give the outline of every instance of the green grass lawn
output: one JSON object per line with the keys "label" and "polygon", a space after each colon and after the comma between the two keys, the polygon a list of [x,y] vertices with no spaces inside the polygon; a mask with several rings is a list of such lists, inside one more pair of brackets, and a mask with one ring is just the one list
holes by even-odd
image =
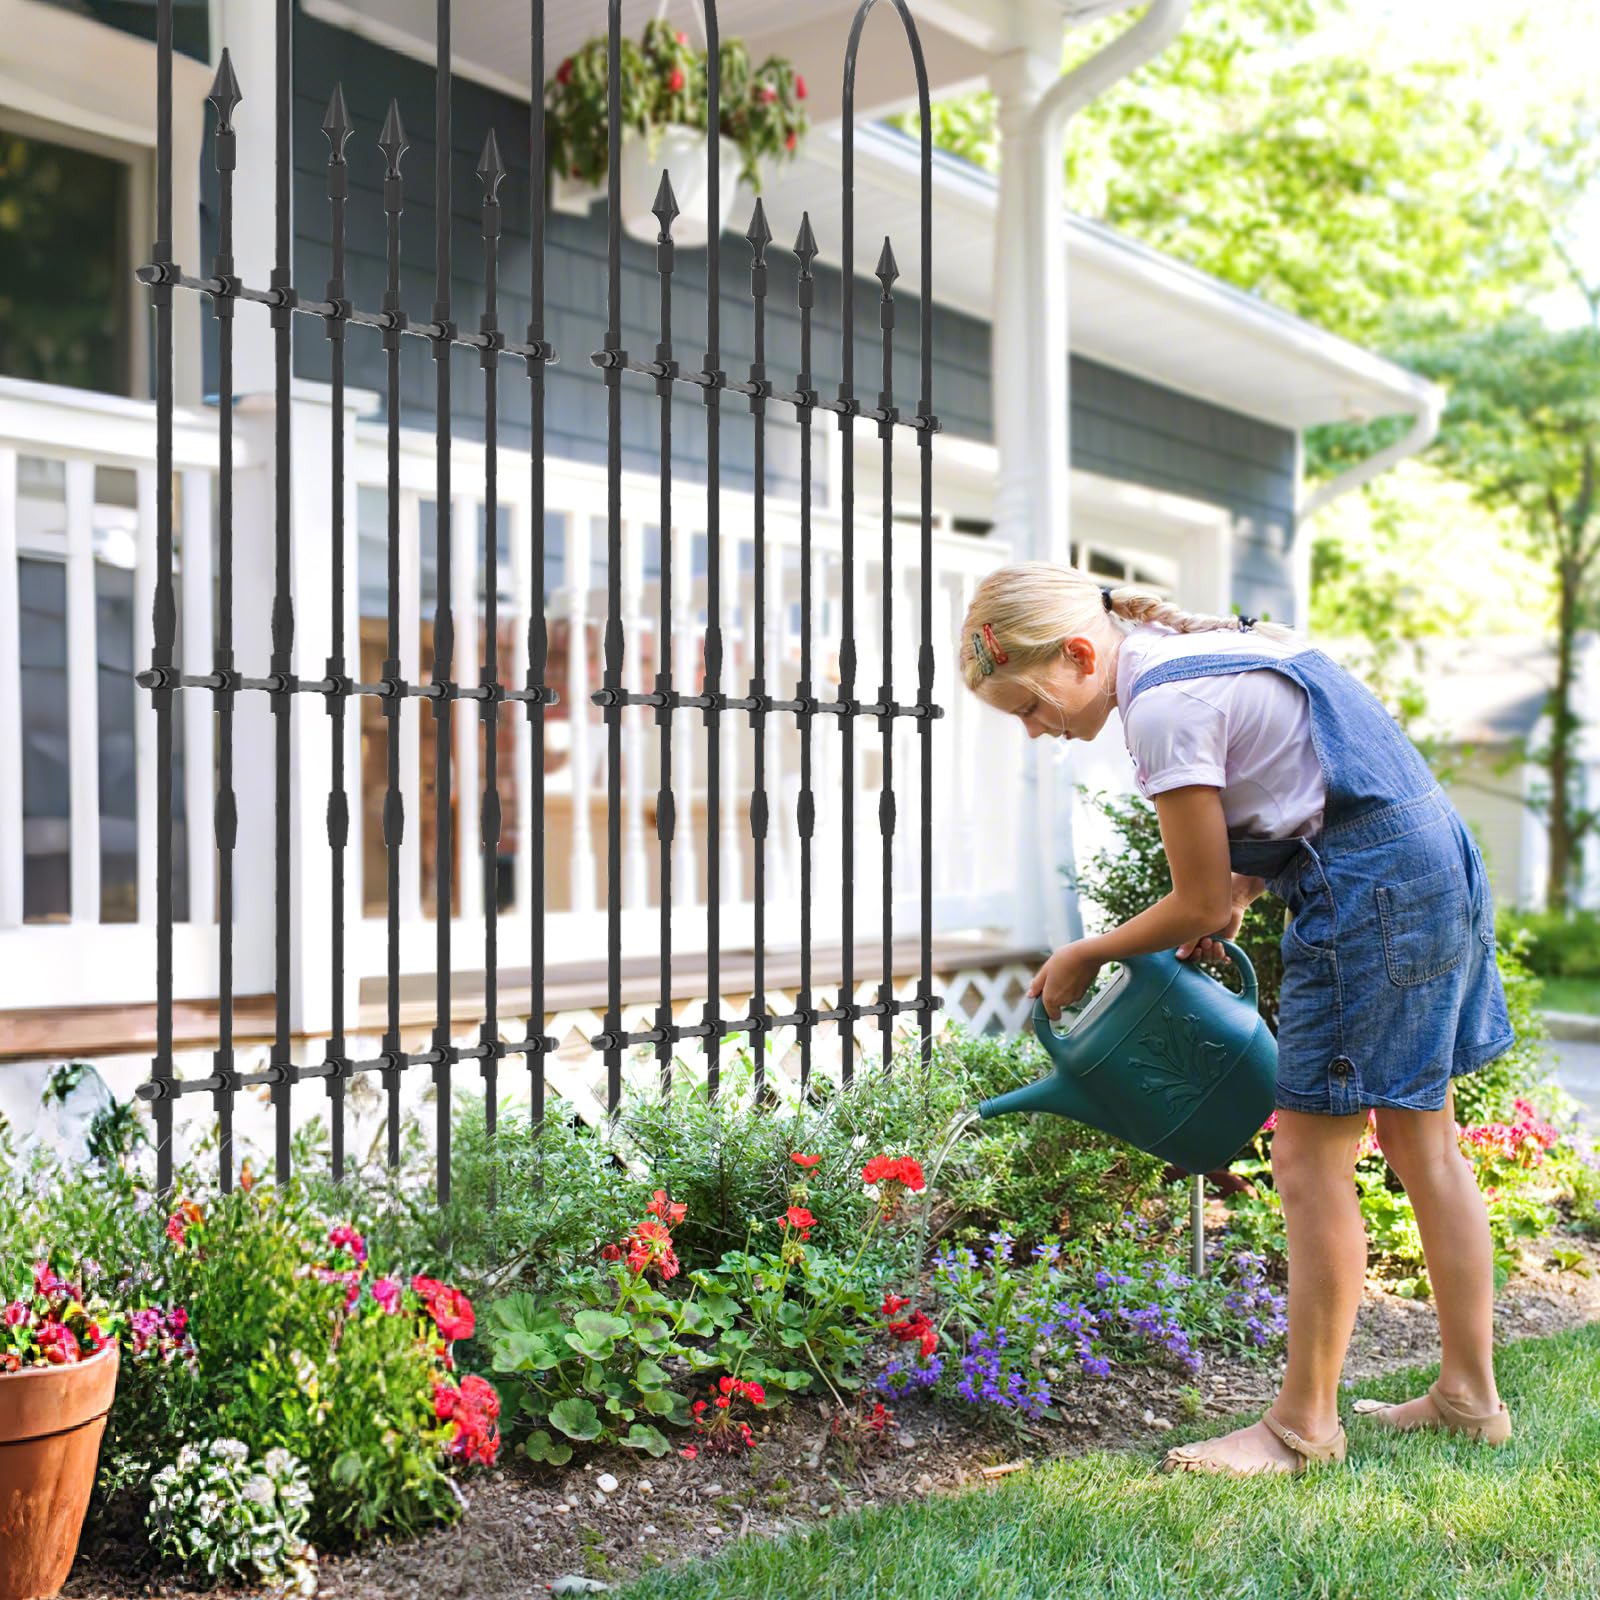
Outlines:
{"label": "green grass lawn", "polygon": [[1543,1009],[1555,1011],[1593,1015],[1600,1014],[1600,980],[1589,978],[1552,977],[1544,979],[1540,1003]]}
{"label": "green grass lawn", "polygon": [[[1511,1443],[1499,1450],[1434,1435],[1388,1436],[1369,1423],[1347,1421],[1351,1445],[1348,1465],[1302,1478],[1245,1481],[1155,1472],[1158,1456],[1169,1443],[1221,1431],[1215,1424],[1174,1431],[1147,1452],[1091,1455],[1040,1467],[985,1489],[850,1516],[780,1541],[747,1540],[683,1571],[652,1574],[624,1591],[628,1600],[845,1600],[1066,1600],[1070,1597],[1122,1600],[1506,1600],[1591,1600],[1600,1595],[1600,1324],[1548,1339],[1523,1341],[1498,1353],[1498,1379],[1517,1426]],[[1421,1391],[1437,1369],[1362,1384],[1358,1392],[1393,1400]]]}

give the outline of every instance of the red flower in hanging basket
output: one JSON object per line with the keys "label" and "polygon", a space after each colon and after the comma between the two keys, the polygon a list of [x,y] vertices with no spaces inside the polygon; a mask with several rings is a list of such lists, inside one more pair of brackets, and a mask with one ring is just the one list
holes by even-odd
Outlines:
{"label": "red flower in hanging basket", "polygon": [[797,144],[797,135],[795,131],[791,130],[787,135],[785,141],[785,146],[788,151],[793,152]]}
{"label": "red flower in hanging basket", "polygon": [[564,59],[557,70],[556,77],[558,82],[564,85],[570,82],[572,76],[574,64],[571,57]]}
{"label": "red flower in hanging basket", "polygon": [[669,90],[675,93],[681,91],[685,84],[685,75],[680,68],[674,67],[668,76],[667,81]]}
{"label": "red flower in hanging basket", "polygon": [[803,75],[796,74],[794,82],[796,98],[802,100],[807,97],[806,83]]}

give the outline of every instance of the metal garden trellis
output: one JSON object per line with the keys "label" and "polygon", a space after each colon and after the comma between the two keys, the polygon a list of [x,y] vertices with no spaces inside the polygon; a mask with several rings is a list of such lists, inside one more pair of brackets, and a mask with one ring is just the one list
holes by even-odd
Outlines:
{"label": "metal garden trellis", "polygon": [[[523,702],[537,749],[555,692],[544,682],[548,634],[542,605],[531,610],[524,686],[501,682],[496,617],[497,398],[501,355],[522,358],[531,390],[532,593],[541,595],[544,564],[544,368],[558,359],[544,335],[544,0],[530,0],[532,319],[521,342],[498,327],[497,290],[503,161],[492,129],[480,157],[485,314],[476,333],[451,320],[450,161],[436,159],[435,299],[429,320],[410,320],[401,304],[400,237],[407,139],[394,101],[376,143],[383,157],[388,280],[379,311],[357,309],[346,296],[344,226],[351,120],[337,85],[325,116],[332,272],[321,300],[294,287],[291,256],[292,0],[276,0],[275,149],[276,259],[265,290],[241,282],[232,255],[238,82],[225,49],[211,90],[219,187],[218,248],[209,276],[186,274],[172,256],[172,0],[157,0],[157,238],[139,279],[149,286],[157,325],[157,566],[152,663],[137,679],[150,693],[157,731],[157,1053],[140,1096],[154,1104],[160,1188],[172,1186],[174,1101],[209,1092],[219,1124],[220,1187],[234,1182],[233,1099],[243,1087],[268,1084],[275,1112],[275,1176],[290,1178],[291,1091],[301,1080],[323,1079],[332,1104],[332,1173],[344,1175],[344,1092],[354,1073],[378,1073],[387,1091],[388,1159],[399,1162],[399,1077],[409,1066],[430,1066],[436,1088],[436,1188],[441,1203],[449,1199],[452,1067],[477,1060],[492,1135],[502,1057],[528,1057],[533,1119],[544,1116],[543,1056],[560,1042],[544,1034],[544,776],[535,762],[530,950],[532,990],[525,1038],[502,1040],[496,987],[500,917],[492,887],[500,820],[496,779],[498,706]],[[807,215],[794,243],[802,345],[795,389],[778,388],[767,374],[765,328],[771,230],[759,200],[748,230],[756,345],[747,380],[720,369],[720,242],[714,226],[706,247],[707,347],[699,368],[685,368],[672,353],[673,186],[664,172],[657,197],[660,339],[649,361],[622,347],[620,187],[620,0],[609,0],[608,296],[604,345],[590,357],[607,389],[608,599],[602,687],[593,694],[608,732],[608,1001],[604,1030],[590,1041],[605,1058],[608,1113],[620,1109],[623,1050],[653,1044],[667,1086],[674,1044],[699,1038],[715,1095],[723,1039],[749,1034],[760,1075],[766,1033],[796,1027],[807,1084],[816,1026],[838,1022],[848,1080],[856,1021],[878,1016],[887,1068],[896,1014],[918,1013],[922,1070],[931,1066],[932,992],[932,726],[943,710],[933,702],[931,445],[939,424],[932,405],[931,143],[928,81],[916,27],[905,0],[893,0],[915,65],[920,113],[920,388],[914,415],[894,404],[892,339],[898,269],[887,237],[878,262],[883,383],[874,407],[856,398],[854,375],[853,95],[861,31],[877,0],[860,0],[844,50],[842,383],[831,400],[812,387],[812,330],[817,242]],[[399,760],[403,705],[415,697],[433,708],[438,795],[449,794],[455,700],[477,701],[486,748],[479,830],[484,880],[485,1015],[476,1044],[453,1044],[451,916],[455,850],[448,804],[439,803],[436,833],[436,1017],[430,1049],[407,1053],[400,1037],[399,858],[405,827]],[[661,637],[671,637],[671,398],[677,383],[698,387],[707,411],[707,616],[702,693],[678,690],[666,650],[648,693],[623,688],[621,490],[623,373],[651,379],[660,398]],[[745,395],[753,419],[755,490],[755,615],[765,612],[765,417],[770,402],[793,407],[801,436],[802,660],[793,698],[769,692],[762,628],[755,628],[753,675],[743,696],[723,692],[719,517],[722,393]],[[210,691],[219,724],[214,829],[218,857],[219,1043],[209,1075],[179,1080],[173,1059],[172,712],[176,692]],[[173,289],[205,295],[216,317],[219,360],[219,601],[211,671],[188,673],[174,660],[173,515]],[[859,420],[875,423],[882,445],[882,681],[875,701],[856,699],[853,449],[842,450],[843,617],[838,698],[821,700],[812,689],[812,424],[818,411],[834,415],[847,445]],[[237,841],[231,734],[235,695],[265,693],[275,722],[275,1038],[265,1069],[238,1071],[233,1041],[232,860]],[[233,656],[232,321],[240,301],[268,307],[275,348],[275,575],[268,674],[243,676]],[[354,682],[344,657],[344,345],[351,325],[377,330],[387,355],[387,654],[378,683]],[[330,720],[333,758],[326,831],[335,866],[330,911],[334,970],[332,1030],[322,1061],[295,1062],[291,1046],[290,721],[297,694],[321,695]],[[352,695],[377,698],[387,726],[387,785],[382,813],[387,872],[387,1025],[380,1054],[367,1060],[348,1057],[342,860],[350,828],[344,757],[346,708]],[[291,342],[295,313],[320,319],[332,347],[331,569],[333,651],[316,679],[295,673],[289,499]],[[400,350],[404,335],[429,340],[436,368],[437,594],[430,681],[404,681],[398,641]],[[627,1032],[621,1020],[621,713],[626,705],[652,707],[660,734],[660,1002],[653,1027]],[[451,347],[476,349],[483,373],[486,426],[484,658],[476,685],[454,679],[451,610]],[[701,1022],[675,1023],[671,1007],[671,855],[675,824],[671,753],[675,712],[701,710],[707,741],[707,1001]],[[800,736],[801,982],[795,1011],[773,1015],[765,1000],[763,891],[769,815],[763,753],[767,717],[794,714]],[[755,854],[755,989],[745,1018],[719,1015],[719,718],[748,712],[756,756],[748,813]],[[843,744],[843,975],[834,1005],[819,1006],[812,991],[812,737],[817,716],[837,717]],[[853,999],[853,740],[859,717],[876,717],[883,741],[882,836],[883,977],[874,1002]],[[920,979],[914,999],[893,996],[893,726],[897,716],[917,719],[921,773]],[[892,678],[893,438],[901,427],[915,432],[920,467],[920,638],[916,700],[897,703]],[[451,0],[437,0],[435,151],[451,149]],[[719,37],[715,0],[705,0],[708,144],[719,129]],[[719,215],[718,161],[709,159],[709,215]]]}

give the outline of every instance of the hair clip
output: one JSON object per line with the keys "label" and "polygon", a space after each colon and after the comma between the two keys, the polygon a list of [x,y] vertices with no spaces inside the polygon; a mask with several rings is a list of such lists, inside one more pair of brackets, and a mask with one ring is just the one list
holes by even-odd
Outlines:
{"label": "hair clip", "polygon": [[1242,614],[1237,619],[1237,627],[1239,632],[1248,632],[1253,628],[1257,620],[1254,616]]}
{"label": "hair clip", "polygon": [[991,625],[986,622],[982,625],[982,631],[995,664],[999,665],[1008,663],[1009,657],[998,645]]}
{"label": "hair clip", "polygon": [[974,655],[984,676],[990,676],[995,671],[995,663],[989,656],[985,648],[982,633],[975,631],[972,635],[972,639]]}
{"label": "hair clip", "polygon": [[1108,587],[1101,587],[1100,592],[1104,608],[1107,613],[1111,613],[1114,609],[1112,597],[1112,590]]}

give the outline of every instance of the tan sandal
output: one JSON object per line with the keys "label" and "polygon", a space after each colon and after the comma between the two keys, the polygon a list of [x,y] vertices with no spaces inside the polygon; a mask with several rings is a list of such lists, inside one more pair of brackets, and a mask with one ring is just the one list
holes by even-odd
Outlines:
{"label": "tan sandal", "polygon": [[1354,1413],[1378,1421],[1380,1425],[1403,1431],[1430,1429],[1462,1433],[1481,1442],[1497,1446],[1507,1442],[1512,1432],[1512,1422],[1505,1401],[1500,1401],[1496,1412],[1475,1416],[1462,1411],[1440,1394],[1437,1380],[1424,1395],[1432,1404],[1440,1420],[1437,1424],[1424,1421],[1404,1423],[1385,1419],[1385,1414],[1408,1402],[1386,1403],[1369,1399],[1359,1399],[1354,1402]]}
{"label": "tan sandal", "polygon": [[1176,1446],[1168,1452],[1161,1465],[1163,1471],[1206,1471],[1241,1477],[1267,1472],[1283,1472],[1292,1475],[1302,1474],[1314,1465],[1341,1464],[1345,1461],[1347,1442],[1342,1424],[1330,1439],[1323,1441],[1309,1441],[1280,1423],[1268,1410],[1261,1419],[1267,1429],[1300,1458],[1295,1464],[1287,1467],[1269,1466],[1238,1468],[1219,1464],[1199,1455],[1196,1446]]}

